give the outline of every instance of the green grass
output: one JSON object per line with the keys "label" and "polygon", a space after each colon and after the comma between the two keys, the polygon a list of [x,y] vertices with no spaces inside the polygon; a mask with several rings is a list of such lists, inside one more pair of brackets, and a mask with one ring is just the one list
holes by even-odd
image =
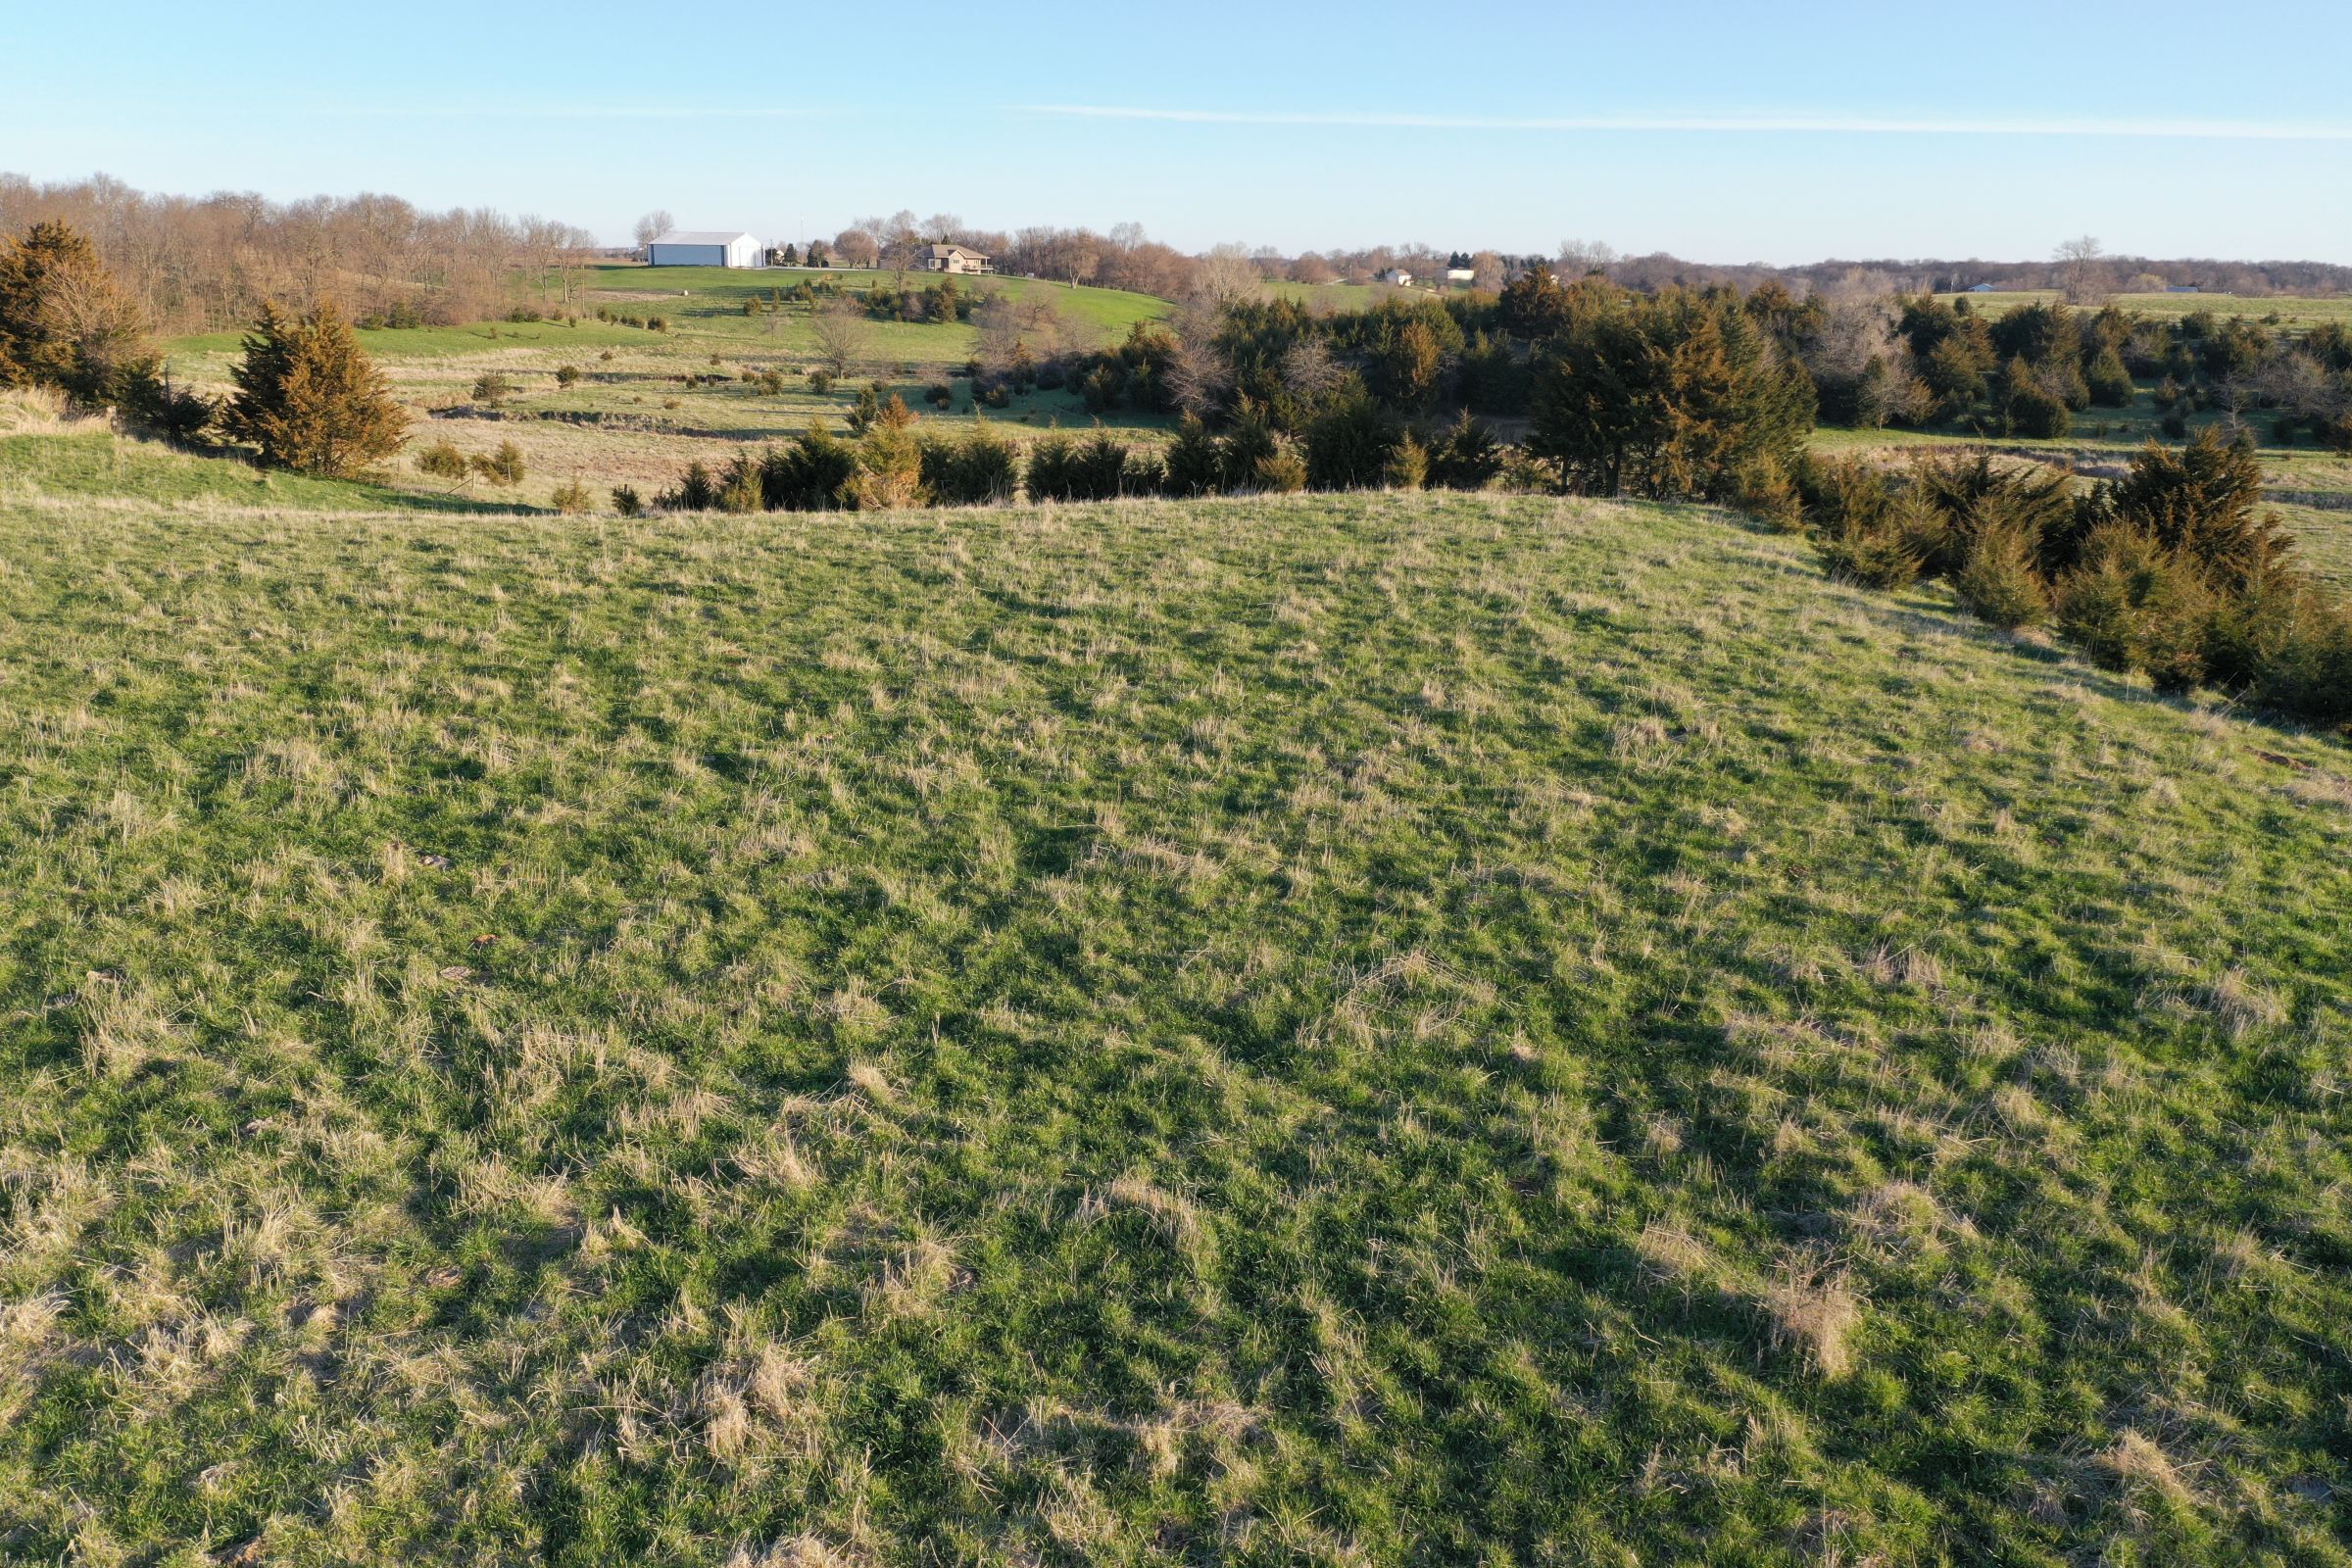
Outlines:
{"label": "green grass", "polygon": [[2352,1316],[2350,753],[2134,686],[1905,600],[1827,584],[1802,547],[1706,512],[1497,498],[1330,498],[853,517],[607,519],[139,509],[13,492],[0,508],[0,1546],[23,1562],[764,1563],[2347,1563],[2344,1323]]}
{"label": "green grass", "polygon": [[[746,298],[763,298],[772,290],[806,280],[827,281],[859,293],[876,286],[894,287],[896,275],[890,270],[779,268],[760,270],[734,270],[717,268],[618,266],[589,270],[579,297],[592,307],[607,297],[632,299],[627,309],[639,312],[662,309],[659,299],[636,300],[634,296],[684,292],[689,306],[699,301],[738,309]],[[1069,319],[1109,339],[1122,338],[1135,322],[1165,318],[1173,308],[1166,300],[1122,290],[1062,284],[1042,279],[987,274],[954,278],[963,293],[1005,294],[1016,299],[1041,293],[1051,298]],[[906,287],[927,288],[941,280],[941,275],[911,271],[906,274]]]}
{"label": "green grass", "polygon": [[181,511],[255,508],[342,511],[384,507],[478,513],[494,503],[465,496],[426,494],[377,483],[322,479],[259,467],[239,459],[201,456],[97,429],[65,434],[0,434],[0,505],[13,500],[66,497],[105,499],[111,510],[159,505]]}

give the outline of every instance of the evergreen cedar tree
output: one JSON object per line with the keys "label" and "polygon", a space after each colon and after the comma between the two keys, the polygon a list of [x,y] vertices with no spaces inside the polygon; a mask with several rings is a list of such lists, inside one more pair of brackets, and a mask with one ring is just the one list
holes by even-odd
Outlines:
{"label": "evergreen cedar tree", "polygon": [[320,476],[350,477],[392,456],[403,444],[408,416],[389,396],[386,381],[358,344],[355,334],[330,303],[305,316],[291,316],[268,305],[253,333],[244,340],[245,360],[230,372],[237,386],[221,419],[231,437],[252,444],[267,463]]}
{"label": "evergreen cedar tree", "polygon": [[23,237],[0,247],[0,385],[55,385],[81,406],[140,405],[155,383],[159,359],[146,336],[141,312],[116,284],[88,240],[64,222],[40,222]]}

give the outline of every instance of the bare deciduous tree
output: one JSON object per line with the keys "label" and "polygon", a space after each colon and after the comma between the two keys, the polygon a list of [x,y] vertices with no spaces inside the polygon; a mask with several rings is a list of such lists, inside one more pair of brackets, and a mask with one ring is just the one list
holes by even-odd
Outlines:
{"label": "bare deciduous tree", "polygon": [[646,251],[656,238],[675,227],[674,220],[667,211],[656,209],[645,214],[636,220],[633,229],[633,236],[640,251]]}
{"label": "bare deciduous tree", "polygon": [[1620,259],[1612,247],[1602,242],[1568,239],[1561,243],[1558,254],[1558,270],[1568,281],[1594,271],[1605,271]]}
{"label": "bare deciduous tree", "polygon": [[1305,337],[1293,344],[1284,354],[1280,371],[1284,387],[1303,404],[1312,406],[1338,388],[1348,373],[1319,337]]}
{"label": "bare deciduous tree", "polygon": [[862,356],[869,338],[866,320],[861,311],[847,299],[837,297],[821,301],[812,313],[811,323],[819,361],[837,379],[847,376],[852,366]]}
{"label": "bare deciduous tree", "polygon": [[2104,298],[2106,274],[2103,247],[2094,236],[2085,235],[2064,242],[2057,248],[2056,259],[2062,266],[2063,288],[2068,301],[2081,304],[2095,303]]}
{"label": "bare deciduous tree", "polygon": [[1195,270],[1193,285],[1195,295],[1220,306],[1259,297],[1264,291],[1264,278],[1247,247],[1235,244],[1219,244],[1201,259]]}
{"label": "bare deciduous tree", "polygon": [[839,231],[832,243],[830,251],[846,265],[855,268],[871,268],[877,265],[879,257],[879,244],[873,232],[862,225],[854,224]]}
{"label": "bare deciduous tree", "polygon": [[1181,412],[1204,416],[1220,407],[1235,381],[1230,360],[1217,344],[1218,316],[1214,307],[1198,295],[1177,316],[1172,325],[1175,342],[1167,364],[1165,384],[1170,398]]}

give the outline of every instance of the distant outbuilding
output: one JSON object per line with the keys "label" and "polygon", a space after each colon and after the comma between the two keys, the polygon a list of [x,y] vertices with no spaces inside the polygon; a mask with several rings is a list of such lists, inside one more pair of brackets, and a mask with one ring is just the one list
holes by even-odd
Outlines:
{"label": "distant outbuilding", "polygon": [[1984,294],[1997,292],[1996,286],[1988,282],[1981,282],[1971,286],[1967,292],[1977,294]]}
{"label": "distant outbuilding", "polygon": [[984,273],[989,270],[990,259],[988,255],[958,244],[932,244],[928,248],[924,261],[925,270],[964,274]]}
{"label": "distant outbuilding", "polygon": [[1376,273],[1376,281],[1398,286],[1410,286],[1413,280],[1413,274],[1408,270],[1397,268],[1392,268]]}
{"label": "distant outbuilding", "polygon": [[655,266],[693,266],[752,269],[760,267],[764,250],[759,240],[748,232],[670,230],[654,239],[648,246],[648,264]]}

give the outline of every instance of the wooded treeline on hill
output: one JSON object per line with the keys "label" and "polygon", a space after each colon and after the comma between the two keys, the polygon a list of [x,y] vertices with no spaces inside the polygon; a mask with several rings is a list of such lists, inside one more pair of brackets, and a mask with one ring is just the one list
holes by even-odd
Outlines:
{"label": "wooded treeline on hill", "polygon": [[511,304],[520,270],[557,274],[586,265],[594,237],[568,224],[535,218],[513,219],[487,210],[422,211],[396,197],[368,194],[275,203],[250,192],[219,192],[199,197],[145,193],[104,175],[73,183],[37,184],[20,175],[0,172],[0,233],[19,234],[38,222],[65,222],[88,239],[152,329],[175,334],[246,325],[270,303],[307,310],[331,299],[354,318],[405,324],[445,324],[502,316]]}

